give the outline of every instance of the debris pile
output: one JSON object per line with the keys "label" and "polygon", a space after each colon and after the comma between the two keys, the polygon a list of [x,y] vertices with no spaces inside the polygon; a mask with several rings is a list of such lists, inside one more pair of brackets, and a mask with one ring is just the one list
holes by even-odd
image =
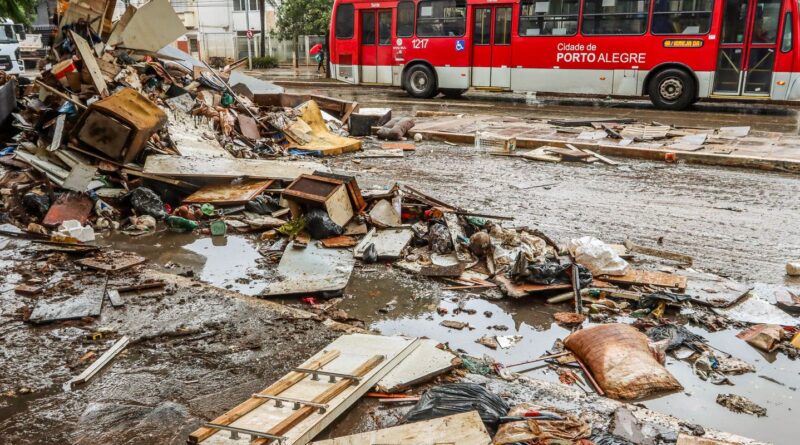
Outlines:
{"label": "debris pile", "polygon": [[278,189],[299,175],[327,169],[316,162],[288,162],[300,155],[324,156],[360,149],[361,141],[350,138],[336,114],[343,118],[358,107],[355,103],[314,96],[284,95],[276,87],[234,71],[245,61],[226,66],[220,72],[167,45],[186,32],[167,0],[154,0],[137,9],[129,5],[120,21],[109,22],[115,5],[112,1],[100,13],[89,4],[73,0],[62,18],[52,53],[40,62],[41,71],[35,80],[2,75],[2,97],[12,102],[2,120],[11,120],[16,132],[0,153],[0,163],[11,168],[0,180],[5,193],[3,219],[34,234],[45,235],[62,242],[90,242],[98,232],[121,229],[132,235],[151,232],[162,224],[176,230],[224,233],[224,225],[213,224],[223,216],[247,207],[249,213],[236,229],[275,223],[278,195],[264,194],[267,189]]}

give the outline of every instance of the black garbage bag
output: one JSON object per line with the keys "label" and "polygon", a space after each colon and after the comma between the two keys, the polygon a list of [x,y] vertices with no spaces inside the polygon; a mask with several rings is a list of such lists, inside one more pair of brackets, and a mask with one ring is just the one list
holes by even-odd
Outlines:
{"label": "black garbage bag", "polygon": [[669,339],[666,351],[671,351],[681,346],[685,346],[701,353],[704,349],[698,344],[708,342],[704,337],[693,333],[683,326],[670,324],[664,324],[647,329],[645,333],[652,341],[656,342]]}
{"label": "black garbage bag", "polygon": [[678,304],[690,300],[690,296],[686,295],[676,294],[663,291],[658,291],[642,296],[638,301],[638,307],[642,309],[654,309],[658,307],[661,302],[664,302]]}
{"label": "black garbage bag", "polygon": [[164,204],[158,195],[150,189],[145,187],[139,187],[128,193],[123,200],[127,200],[138,215],[149,215],[159,220],[165,219],[167,215],[164,209]]}
{"label": "black garbage bag", "polygon": [[378,255],[376,247],[374,243],[369,243],[366,247],[364,251],[362,259],[364,263],[370,264],[378,262]]}
{"label": "black garbage bag", "polygon": [[31,192],[24,194],[22,200],[23,204],[28,211],[42,218],[48,211],[51,205],[49,196]]}
{"label": "black garbage bag", "polygon": [[262,215],[267,215],[273,213],[281,208],[277,200],[271,196],[261,195],[245,204],[245,210]]}
{"label": "black garbage bag", "polygon": [[499,396],[486,390],[483,386],[472,383],[455,383],[442,385],[432,388],[423,395],[418,402],[404,417],[402,423],[408,423],[443,417],[456,414],[473,411],[478,411],[483,422],[493,436],[496,431],[500,417],[507,415],[509,407]]}
{"label": "black garbage bag", "polygon": [[428,236],[428,241],[431,249],[434,253],[445,254],[452,252],[454,248],[449,230],[445,224],[437,222],[429,225]]}
{"label": "black garbage bag", "polygon": [[604,432],[600,432],[595,434],[590,437],[590,440],[597,445],[635,445],[634,443],[627,440],[611,434]]}
{"label": "black garbage bag", "polygon": [[[571,284],[571,274],[572,264],[560,264],[553,262],[549,262],[533,264],[529,264],[523,253],[519,253],[511,272],[511,278],[516,282],[525,282],[535,284],[549,285],[556,284]],[[577,265],[580,288],[584,288],[592,283],[592,274],[588,269],[581,265]]]}
{"label": "black garbage bag", "polygon": [[306,223],[305,227],[313,239],[321,239],[343,235],[344,231],[343,228],[331,220],[327,212],[317,207],[306,212],[304,216]]}

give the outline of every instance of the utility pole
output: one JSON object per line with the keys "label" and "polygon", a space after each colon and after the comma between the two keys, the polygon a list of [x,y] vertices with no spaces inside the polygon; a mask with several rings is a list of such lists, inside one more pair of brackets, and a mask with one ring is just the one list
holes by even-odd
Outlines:
{"label": "utility pole", "polygon": [[246,5],[246,26],[247,30],[246,34],[247,42],[248,64],[248,69],[252,71],[252,33],[250,25],[250,4],[251,0],[243,0]]}

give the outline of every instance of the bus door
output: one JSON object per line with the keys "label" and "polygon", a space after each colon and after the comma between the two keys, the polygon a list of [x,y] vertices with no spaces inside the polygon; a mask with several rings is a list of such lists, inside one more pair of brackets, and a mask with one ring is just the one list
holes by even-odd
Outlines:
{"label": "bus door", "polygon": [[368,83],[392,84],[392,67],[394,59],[392,52],[391,32],[392,26],[392,11],[388,9],[384,10],[369,9],[360,11],[361,38],[360,45],[360,71],[361,75],[360,82]]}
{"label": "bus door", "polygon": [[771,87],[779,36],[779,26],[781,19],[782,0],[724,0],[722,29],[714,85],[714,93],[729,95],[770,96]]}
{"label": "bus door", "polygon": [[472,10],[474,15],[473,26],[472,84],[477,87],[493,87],[510,88],[511,39],[512,5],[495,5],[486,7],[476,7]]}

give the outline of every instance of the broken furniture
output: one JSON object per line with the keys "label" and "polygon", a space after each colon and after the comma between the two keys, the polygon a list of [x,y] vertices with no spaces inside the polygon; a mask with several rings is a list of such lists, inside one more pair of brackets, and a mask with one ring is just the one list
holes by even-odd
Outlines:
{"label": "broken furniture", "polygon": [[368,136],[372,134],[372,127],[377,127],[382,126],[391,120],[391,108],[360,108],[359,111],[351,114],[349,122],[349,128],[351,136]]}
{"label": "broken furniture", "polygon": [[141,153],[151,136],[160,130],[167,123],[167,116],[161,109],[143,95],[130,88],[126,88],[106,98],[94,102],[82,116],[73,133],[79,144],[124,164],[132,162]]}
{"label": "broken furniture", "polygon": [[349,195],[348,190],[343,181],[331,178],[313,175],[301,175],[290,184],[282,193],[282,198],[287,201],[293,218],[297,218],[304,213],[304,208],[313,207],[324,209],[332,221],[340,226],[346,225],[354,215],[354,211]]}

